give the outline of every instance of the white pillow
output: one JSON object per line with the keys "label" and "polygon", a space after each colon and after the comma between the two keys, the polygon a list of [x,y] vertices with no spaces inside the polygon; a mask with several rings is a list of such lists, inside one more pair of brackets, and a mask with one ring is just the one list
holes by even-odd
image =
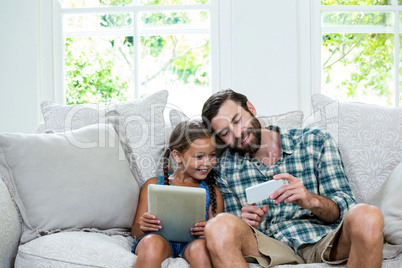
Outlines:
{"label": "white pillow", "polygon": [[341,103],[325,96],[319,94],[312,96],[312,101],[315,119],[312,125],[318,127],[328,130],[338,143],[345,169],[346,174],[357,202],[362,202],[367,203],[378,190],[392,171],[402,160],[402,108],[387,108],[379,106],[360,103]]}
{"label": "white pillow", "polygon": [[23,220],[23,231],[20,243],[25,243],[37,237],[42,233],[51,232],[58,229],[67,230],[86,228],[95,228],[105,232],[125,231],[130,232],[136,211],[140,187],[130,171],[129,164],[125,158],[123,150],[115,131],[111,125],[98,124],[85,127],[71,132],[52,134],[34,134],[6,133],[0,134],[0,170],[9,180],[8,184],[14,189],[11,193]]}
{"label": "white pillow", "polygon": [[165,144],[165,124],[163,114],[164,109],[166,105],[168,94],[167,90],[162,90],[142,99],[138,99],[131,101],[108,105],[100,104],[60,105],[53,102],[46,101],[42,103],[42,110],[45,122],[46,128],[58,132],[63,132],[67,130],[80,128],[92,124],[100,122],[112,123],[115,127],[124,143],[126,153],[131,161],[131,170],[142,185],[148,178],[162,175],[162,163],[161,158]]}
{"label": "white pillow", "polygon": [[191,119],[187,116],[181,111],[176,109],[173,109],[169,111],[169,117],[170,125],[173,131],[173,129],[182,121],[186,121]]}
{"label": "white pillow", "polygon": [[302,127],[303,119],[304,115],[302,111],[292,111],[287,113],[275,115],[265,116],[257,116],[257,117],[262,125],[262,126],[266,127],[270,125],[276,125],[282,128],[287,129],[301,128]]}
{"label": "white pillow", "polygon": [[[263,126],[276,125],[281,127],[285,129],[300,128],[302,127],[304,113],[301,111],[292,111],[287,113],[275,115],[265,116],[257,116],[260,122]],[[169,113],[170,122],[173,129],[179,122],[190,119],[182,112],[173,108]]]}
{"label": "white pillow", "polygon": [[394,170],[382,186],[380,190],[376,193],[369,203],[376,206],[380,208],[382,213],[384,217],[384,227],[383,232],[385,240],[390,243],[396,245],[402,245],[402,229],[401,225],[402,221],[402,197],[401,193],[402,185],[402,163],[400,163]]}

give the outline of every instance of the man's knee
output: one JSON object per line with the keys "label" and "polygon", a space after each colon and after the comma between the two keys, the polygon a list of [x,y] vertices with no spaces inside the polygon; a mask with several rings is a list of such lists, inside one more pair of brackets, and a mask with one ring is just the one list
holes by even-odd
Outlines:
{"label": "man's knee", "polygon": [[207,222],[206,227],[205,225],[204,233],[207,240],[207,241],[212,240],[218,236],[220,237],[225,236],[230,236],[236,234],[235,229],[239,226],[240,222],[244,222],[242,220],[235,216],[231,214],[227,213],[220,213],[215,217]]}
{"label": "man's knee", "polygon": [[357,204],[346,214],[344,223],[346,228],[349,228],[352,236],[356,235],[368,241],[380,239],[382,237],[382,233],[384,222],[382,214],[379,208],[377,207],[365,204]]}

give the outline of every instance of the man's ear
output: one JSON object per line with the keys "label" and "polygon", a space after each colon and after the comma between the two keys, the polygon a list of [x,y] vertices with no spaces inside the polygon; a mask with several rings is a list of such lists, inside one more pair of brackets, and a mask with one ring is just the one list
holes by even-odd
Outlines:
{"label": "man's ear", "polygon": [[181,164],[182,160],[181,156],[179,152],[180,151],[174,150],[173,149],[172,154],[173,158],[177,164]]}
{"label": "man's ear", "polygon": [[257,113],[255,108],[251,102],[247,101],[246,103],[249,110],[255,117]]}

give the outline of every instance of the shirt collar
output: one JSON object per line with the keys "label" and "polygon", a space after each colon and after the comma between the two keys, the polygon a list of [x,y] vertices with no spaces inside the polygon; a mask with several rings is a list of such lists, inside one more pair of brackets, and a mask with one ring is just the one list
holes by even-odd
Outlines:
{"label": "shirt collar", "polygon": [[266,127],[266,129],[279,132],[280,133],[281,143],[281,154],[282,156],[285,154],[290,155],[293,153],[295,145],[294,142],[294,140],[291,134],[287,130],[275,125],[270,125]]}

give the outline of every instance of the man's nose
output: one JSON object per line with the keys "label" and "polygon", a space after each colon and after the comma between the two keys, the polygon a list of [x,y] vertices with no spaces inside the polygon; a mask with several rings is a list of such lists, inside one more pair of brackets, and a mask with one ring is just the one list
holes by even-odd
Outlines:
{"label": "man's nose", "polygon": [[242,132],[241,133],[241,129],[240,127],[234,126],[232,131],[233,133],[234,138],[237,139],[241,138]]}

